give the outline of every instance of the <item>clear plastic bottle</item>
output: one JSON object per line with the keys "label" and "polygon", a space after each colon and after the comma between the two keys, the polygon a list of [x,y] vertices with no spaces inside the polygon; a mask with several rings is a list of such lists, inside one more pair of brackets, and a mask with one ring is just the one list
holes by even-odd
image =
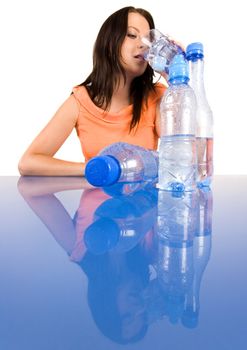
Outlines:
{"label": "clear plastic bottle", "polygon": [[155,71],[160,72],[164,72],[168,73],[168,69],[171,62],[175,55],[183,52],[183,49],[178,45],[167,35],[162,34],[158,29],[151,29],[147,34],[142,37],[142,42],[147,46],[147,50],[144,56],[145,60],[147,60],[150,65]]}
{"label": "clear plastic bottle", "polygon": [[213,114],[208,102],[206,95],[204,83],[204,54],[203,45],[198,42],[188,45],[186,52],[186,57],[189,62],[190,76],[190,84],[194,91],[196,96],[197,101],[196,124],[197,122],[196,133],[197,154],[198,160],[198,175],[197,182],[199,187],[204,186],[209,186],[211,182],[213,173]]}
{"label": "clear plastic bottle", "polygon": [[118,182],[128,182],[149,181],[153,181],[158,175],[158,154],[156,151],[148,150],[142,147],[122,142],[117,142],[105,147],[99,154],[99,155],[91,159],[87,164],[85,170],[85,177],[89,183],[95,186],[108,186]]}
{"label": "clear plastic bottle", "polygon": [[196,150],[195,127],[196,98],[192,88],[188,84],[189,79],[188,64],[182,55],[180,54],[175,56],[169,68],[169,86],[162,99],[160,107],[161,123],[161,138],[159,148],[159,171],[158,188],[170,191],[190,191],[196,189],[197,163]]}

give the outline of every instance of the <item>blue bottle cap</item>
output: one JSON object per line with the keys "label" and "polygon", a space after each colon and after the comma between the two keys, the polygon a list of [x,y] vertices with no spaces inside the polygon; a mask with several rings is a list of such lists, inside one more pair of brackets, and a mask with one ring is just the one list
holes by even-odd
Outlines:
{"label": "blue bottle cap", "polygon": [[195,42],[188,45],[186,49],[186,58],[189,60],[193,60],[191,61],[198,59],[202,59],[204,56],[203,44],[199,42]]}
{"label": "blue bottle cap", "polygon": [[175,82],[183,83],[187,83],[189,80],[189,70],[187,61],[185,59],[183,54],[178,54],[174,56],[174,57],[169,68],[169,82],[172,83],[177,83]]}
{"label": "blue bottle cap", "polygon": [[112,156],[107,155],[105,156],[98,156],[91,159],[87,164],[85,170],[85,176],[88,182],[94,186],[107,186],[112,184],[118,181],[119,177],[120,177],[121,171],[120,165],[117,159]]}

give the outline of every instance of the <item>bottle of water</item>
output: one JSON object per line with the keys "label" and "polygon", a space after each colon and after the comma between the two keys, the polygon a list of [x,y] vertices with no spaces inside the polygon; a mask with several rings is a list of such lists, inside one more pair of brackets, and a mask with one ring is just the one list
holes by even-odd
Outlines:
{"label": "bottle of water", "polygon": [[195,93],[197,101],[197,107],[196,118],[197,122],[196,133],[197,154],[198,160],[198,175],[197,182],[199,187],[204,186],[209,186],[211,182],[213,173],[213,115],[206,96],[204,84],[204,56],[203,45],[200,43],[191,43],[186,50],[186,57],[189,62],[190,74],[190,84]]}
{"label": "bottle of water", "polygon": [[142,147],[122,142],[117,142],[105,147],[99,154],[99,155],[91,159],[87,164],[85,170],[85,176],[88,182],[94,186],[108,186],[118,182],[128,182],[149,181],[153,181],[158,175],[158,154],[156,151],[148,150]]}
{"label": "bottle of water", "polygon": [[159,171],[158,188],[170,191],[193,191],[196,187],[197,166],[195,128],[196,99],[192,88],[188,84],[189,79],[188,64],[182,54],[178,54],[174,58],[169,68],[169,86],[164,95],[161,101],[160,109],[161,121],[161,138],[159,148]]}
{"label": "bottle of water", "polygon": [[155,29],[151,29],[147,34],[142,37],[142,42],[147,46],[147,50],[144,55],[144,59],[147,60],[150,65],[155,71],[160,72],[164,72],[168,73],[168,68],[172,60],[176,54],[183,52],[183,49],[179,46],[170,38],[166,35],[162,34],[159,30]]}

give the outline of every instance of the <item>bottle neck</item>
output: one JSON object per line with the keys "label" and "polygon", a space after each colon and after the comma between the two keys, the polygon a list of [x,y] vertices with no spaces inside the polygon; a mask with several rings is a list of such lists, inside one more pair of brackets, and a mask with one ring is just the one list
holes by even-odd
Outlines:
{"label": "bottle neck", "polygon": [[185,84],[187,85],[189,81],[189,78],[186,76],[178,76],[180,77],[176,77],[169,79],[169,84],[172,85],[178,85]]}
{"label": "bottle neck", "polygon": [[197,59],[197,60],[189,62],[190,76],[190,84],[195,91],[195,92],[200,91],[204,93],[205,93],[204,80],[204,63],[203,59]]}

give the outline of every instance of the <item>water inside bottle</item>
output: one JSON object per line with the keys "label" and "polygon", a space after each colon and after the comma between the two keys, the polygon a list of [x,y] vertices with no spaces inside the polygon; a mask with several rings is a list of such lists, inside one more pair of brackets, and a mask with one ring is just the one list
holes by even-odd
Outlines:
{"label": "water inside bottle", "polygon": [[168,74],[168,68],[172,60],[176,54],[184,52],[181,48],[167,35],[162,34],[159,30],[155,29],[151,29],[148,33],[141,38],[143,43],[147,46],[147,50],[144,55],[144,59],[147,60],[151,67],[156,71],[161,72],[166,71]]}
{"label": "water inside bottle", "polygon": [[197,181],[198,187],[209,186],[211,182],[213,174],[213,138],[196,137],[196,141],[197,153],[198,170]]}
{"label": "water inside bottle", "polygon": [[166,136],[162,137],[160,141],[159,152],[159,176],[158,187],[165,190],[172,191],[191,191],[195,189],[197,168],[196,170],[196,143],[194,135],[175,135],[173,136]]}

